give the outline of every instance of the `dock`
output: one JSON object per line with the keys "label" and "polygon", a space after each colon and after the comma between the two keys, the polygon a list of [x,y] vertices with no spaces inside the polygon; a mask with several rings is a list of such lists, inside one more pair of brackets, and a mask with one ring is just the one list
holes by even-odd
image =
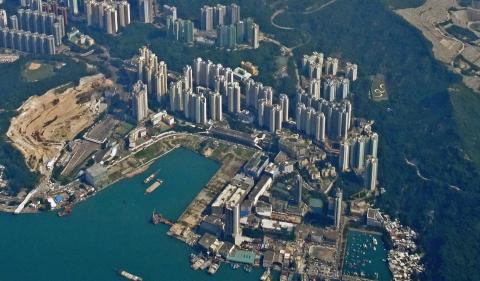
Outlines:
{"label": "dock", "polygon": [[155,191],[163,182],[163,181],[159,179],[158,178],[155,182],[146,189],[145,194],[149,194]]}

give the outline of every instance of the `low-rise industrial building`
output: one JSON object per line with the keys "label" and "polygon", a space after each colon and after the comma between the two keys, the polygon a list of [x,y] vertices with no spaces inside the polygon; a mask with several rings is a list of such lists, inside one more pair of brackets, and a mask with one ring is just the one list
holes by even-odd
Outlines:
{"label": "low-rise industrial building", "polygon": [[98,163],[86,169],[85,174],[85,181],[89,184],[95,187],[100,187],[107,182],[108,178],[107,169],[102,165]]}

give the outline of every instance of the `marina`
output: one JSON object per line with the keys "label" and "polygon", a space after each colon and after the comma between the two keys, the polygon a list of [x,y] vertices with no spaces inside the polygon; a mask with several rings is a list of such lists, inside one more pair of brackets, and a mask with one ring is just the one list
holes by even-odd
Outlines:
{"label": "marina", "polygon": [[381,234],[368,233],[356,230],[349,229],[347,233],[347,243],[343,266],[343,272],[345,275],[373,280],[388,281],[392,278],[391,274],[388,268],[387,257],[387,251],[383,242]]}

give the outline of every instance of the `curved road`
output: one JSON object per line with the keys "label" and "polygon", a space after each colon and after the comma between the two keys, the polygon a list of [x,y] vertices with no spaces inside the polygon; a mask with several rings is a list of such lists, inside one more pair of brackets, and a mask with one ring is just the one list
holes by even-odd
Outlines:
{"label": "curved road", "polygon": [[[288,54],[289,57],[293,57],[293,50],[297,49],[310,43],[312,39],[311,33],[306,32],[307,36],[307,40],[294,46],[290,47],[285,46],[283,43],[270,37],[264,36],[264,40],[271,42],[275,44]],[[293,31],[298,29],[294,27],[281,26],[275,23],[275,18],[284,13],[288,7],[277,10],[274,12],[270,18],[271,24],[275,27],[282,30]],[[307,15],[315,13],[320,11],[326,7],[336,2],[338,0],[330,0],[330,1],[316,8],[309,10],[312,6],[307,8],[302,12],[297,12],[298,14],[303,15]],[[297,64],[295,60],[293,60],[295,69],[295,74],[297,81],[297,87],[300,87],[300,78]]]}
{"label": "curved road", "polygon": [[295,30],[296,28],[291,27],[287,27],[281,26],[275,23],[274,20],[277,16],[285,12],[287,10],[283,9],[281,9],[276,11],[272,14],[272,15],[270,19],[272,25],[277,28],[279,29],[286,30]]}
{"label": "curved road", "polygon": [[[429,178],[427,178],[421,174],[421,173],[417,165],[414,163],[410,161],[404,155],[404,159],[407,165],[414,167],[416,169],[416,173],[418,177],[425,181],[434,181],[433,179]],[[448,184],[447,184],[450,188],[456,191],[462,191],[459,187],[454,185]],[[438,182],[436,179],[435,181]]]}

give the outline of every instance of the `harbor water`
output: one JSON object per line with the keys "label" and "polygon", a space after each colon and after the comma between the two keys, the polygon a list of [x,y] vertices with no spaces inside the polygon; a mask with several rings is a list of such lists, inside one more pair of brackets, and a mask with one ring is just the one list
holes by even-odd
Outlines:
{"label": "harbor water", "polygon": [[[258,280],[262,272],[256,269],[248,273],[241,268],[234,270],[224,263],[214,277],[205,272],[190,270],[189,255],[192,251],[188,246],[166,235],[168,227],[164,225],[154,225],[149,222],[154,209],[170,219],[176,220],[219,168],[219,163],[205,158],[191,151],[184,149],[176,149],[159,159],[144,173],[117,183],[75,207],[71,215],[64,217],[59,217],[53,212],[38,214],[24,214],[16,216],[10,214],[0,213],[0,270],[2,274],[0,280],[21,281],[34,280],[38,281],[91,280],[125,280],[116,273],[114,269],[122,269],[142,277],[145,281],[208,280]],[[157,177],[163,180],[163,184],[151,194],[145,195],[145,190],[148,186],[143,183],[145,177],[159,170]]]}
{"label": "harbor water", "polygon": [[388,268],[387,257],[387,251],[384,243],[382,239],[382,235],[378,234],[370,233],[349,229],[347,233],[347,241],[346,250],[343,267],[343,273],[347,275],[360,277],[373,280],[386,281],[390,281],[392,278],[391,274]]}

